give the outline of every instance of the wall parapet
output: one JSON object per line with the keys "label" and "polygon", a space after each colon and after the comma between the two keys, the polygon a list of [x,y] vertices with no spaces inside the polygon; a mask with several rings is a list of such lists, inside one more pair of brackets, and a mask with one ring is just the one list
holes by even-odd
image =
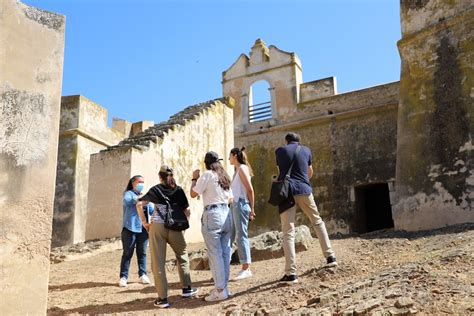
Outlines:
{"label": "wall parapet", "polygon": [[223,97],[190,106],[172,116],[166,121],[161,122],[150,127],[141,132],[138,133],[123,140],[116,145],[108,147],[101,151],[110,151],[117,148],[130,147],[141,150],[148,147],[153,143],[156,144],[158,139],[162,139],[167,132],[173,129],[177,126],[184,126],[188,121],[192,120],[207,109],[211,108],[219,103],[224,103],[228,108],[233,108],[234,102],[232,98],[228,97]]}
{"label": "wall parapet", "polygon": [[306,119],[308,115],[315,116],[323,116],[372,107],[388,104],[398,104],[399,100],[399,82],[398,81],[364,89],[352,91],[305,102],[298,103],[298,112],[295,116],[296,119],[300,119],[304,116]]}

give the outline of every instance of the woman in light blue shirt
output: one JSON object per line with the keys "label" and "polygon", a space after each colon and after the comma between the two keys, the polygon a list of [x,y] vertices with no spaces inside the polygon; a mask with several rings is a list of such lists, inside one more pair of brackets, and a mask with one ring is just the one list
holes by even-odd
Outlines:
{"label": "woman in light blue shirt", "polygon": [[146,219],[153,213],[154,207],[152,203],[148,204],[143,208],[144,214],[139,214],[136,207],[137,202],[140,194],[144,188],[144,177],[137,175],[131,178],[128,183],[123,196],[123,227],[121,235],[123,250],[123,254],[121,259],[120,272],[120,277],[119,286],[123,287],[127,286],[129,268],[131,259],[136,248],[138,263],[138,272],[140,280],[143,284],[149,284],[151,279],[147,276],[146,257],[146,252],[148,244],[148,234],[147,232],[148,224]]}

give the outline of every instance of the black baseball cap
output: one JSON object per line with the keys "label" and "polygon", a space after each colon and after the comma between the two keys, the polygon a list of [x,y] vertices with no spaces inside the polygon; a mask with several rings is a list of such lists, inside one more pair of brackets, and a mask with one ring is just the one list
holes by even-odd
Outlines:
{"label": "black baseball cap", "polygon": [[206,165],[211,165],[211,164],[222,160],[224,159],[219,158],[218,154],[217,153],[213,151],[210,151],[206,153],[204,161]]}

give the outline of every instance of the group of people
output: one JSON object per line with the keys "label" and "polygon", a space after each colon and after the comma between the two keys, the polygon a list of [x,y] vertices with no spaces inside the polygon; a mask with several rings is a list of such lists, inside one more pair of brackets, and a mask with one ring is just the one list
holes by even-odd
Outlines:
{"label": "group of people", "polygon": [[[204,160],[206,170],[201,174],[200,170],[193,170],[189,195],[193,198],[202,196],[204,209],[201,220],[201,231],[205,242],[215,288],[204,299],[211,302],[227,299],[231,294],[228,287],[230,276],[231,249],[234,240],[237,246],[241,269],[233,279],[237,281],[252,277],[250,247],[248,237],[249,222],[255,219],[254,198],[254,191],[251,180],[253,173],[245,152],[245,147],[232,149],[229,154],[229,163],[234,166],[234,173],[231,178],[225,170],[217,153],[210,151],[206,153]],[[123,226],[122,235],[123,253],[121,261],[119,286],[127,286],[129,266],[135,248],[137,256],[139,269],[138,274],[142,283],[149,284],[151,279],[147,276],[146,257],[146,249],[150,243],[152,271],[158,298],[153,304],[158,307],[165,308],[170,306],[168,300],[168,288],[165,265],[167,245],[170,245],[176,256],[183,297],[191,297],[197,293],[198,289],[192,286],[186,242],[182,231],[168,229],[165,225],[166,211],[169,206],[183,211],[189,219],[190,213],[188,199],[183,189],[175,183],[173,168],[163,164],[159,171],[160,183],[152,187],[143,196],[144,178],[138,175],[130,178],[123,196]],[[312,188],[309,180],[313,174],[311,151],[306,146],[300,145],[300,136],[295,133],[288,133],[285,137],[286,144],[278,148],[275,152],[277,165],[279,169],[279,181],[288,178],[291,190],[290,196],[278,206],[283,234],[283,248],[286,260],[285,273],[280,282],[297,283],[295,247],[294,243],[296,206],[300,207],[310,220],[319,241],[328,266],[336,266],[337,262],[329,240],[325,225],[320,216],[312,192]]]}

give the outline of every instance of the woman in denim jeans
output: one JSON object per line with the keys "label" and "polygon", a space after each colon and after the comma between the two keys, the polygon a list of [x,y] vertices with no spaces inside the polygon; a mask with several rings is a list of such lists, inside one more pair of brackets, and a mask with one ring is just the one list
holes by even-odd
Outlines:
{"label": "woman in denim jeans", "polygon": [[249,221],[255,220],[254,203],[254,190],[251,182],[252,170],[247,158],[245,151],[245,147],[240,148],[234,148],[230,151],[229,160],[230,164],[234,166],[235,170],[231,185],[232,193],[233,191],[234,201],[232,205],[232,212],[234,227],[232,239],[236,241],[240,263],[242,264],[242,269],[233,280],[236,281],[245,279],[251,277],[252,273],[250,269],[251,257],[248,236],[248,229]]}
{"label": "woman in denim jeans", "polygon": [[147,222],[144,212],[148,212],[147,217],[152,214],[154,209],[153,204],[150,203],[146,205],[139,211],[136,206],[140,194],[144,188],[144,179],[141,175],[136,175],[129,180],[123,196],[123,227],[121,235],[123,251],[120,268],[120,277],[119,286],[123,287],[127,286],[128,274],[129,272],[130,262],[136,248],[139,271],[138,272],[140,280],[144,284],[151,283],[147,274],[146,254],[148,243],[148,235],[147,230],[149,225]]}
{"label": "woman in denim jeans", "polygon": [[218,301],[227,299],[229,295],[228,284],[230,271],[231,245],[230,241],[232,232],[232,216],[228,205],[231,201],[232,193],[230,186],[231,180],[221,164],[221,160],[215,152],[210,151],[206,153],[204,161],[207,169],[200,177],[200,171],[196,169],[193,173],[190,194],[192,198],[202,195],[203,199],[204,209],[202,217],[202,233],[207,249],[210,266],[213,277],[215,283],[215,287],[208,296],[204,297],[206,301]]}

